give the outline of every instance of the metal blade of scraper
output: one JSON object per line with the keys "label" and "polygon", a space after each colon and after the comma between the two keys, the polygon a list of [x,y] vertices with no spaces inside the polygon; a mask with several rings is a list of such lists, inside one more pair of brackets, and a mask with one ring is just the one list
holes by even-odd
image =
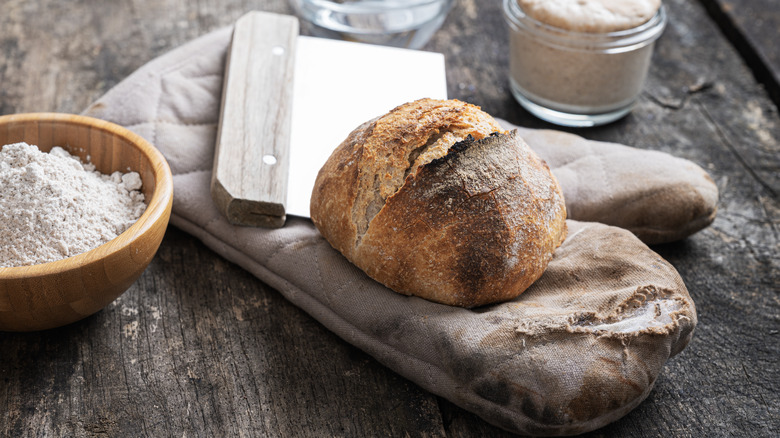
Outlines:
{"label": "metal blade of scraper", "polygon": [[290,146],[291,161],[286,209],[288,215],[309,217],[310,199],[316,176],[335,148],[358,126],[391,110],[399,105],[425,97],[447,99],[447,87],[444,55],[437,53],[302,36],[297,41],[294,84],[292,132]]}
{"label": "metal blade of scraper", "polygon": [[[252,12],[237,21],[226,69],[225,84],[212,183],[212,197],[232,224],[282,227],[286,215],[308,217],[311,192],[318,172],[332,152],[355,128],[403,103],[426,97],[447,99],[444,58],[443,54],[300,36],[294,42],[291,33],[297,33],[297,20],[292,17]],[[250,198],[249,194],[257,194],[260,198]],[[227,159],[232,164],[223,166]],[[229,194],[226,183],[231,183]]]}
{"label": "metal blade of scraper", "polygon": [[295,48],[298,35],[298,21],[295,17],[251,11],[239,18],[236,23],[226,61],[221,108],[211,183],[212,199],[231,224],[270,227],[284,226],[289,166],[289,144],[291,125]]}

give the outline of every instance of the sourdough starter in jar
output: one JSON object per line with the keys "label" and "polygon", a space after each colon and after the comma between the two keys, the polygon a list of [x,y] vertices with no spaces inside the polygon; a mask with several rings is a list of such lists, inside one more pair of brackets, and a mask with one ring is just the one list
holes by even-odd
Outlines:
{"label": "sourdough starter in jar", "polygon": [[613,121],[628,113],[642,90],[649,66],[654,42],[660,35],[666,23],[665,12],[659,0],[504,0],[505,15],[510,26],[510,79],[513,95],[529,111],[542,119],[565,126],[593,126]]}

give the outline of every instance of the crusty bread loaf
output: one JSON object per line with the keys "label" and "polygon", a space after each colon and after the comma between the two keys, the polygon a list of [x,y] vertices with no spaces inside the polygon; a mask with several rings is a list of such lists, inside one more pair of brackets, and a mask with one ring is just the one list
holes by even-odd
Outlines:
{"label": "crusty bread loaf", "polygon": [[400,106],[383,116],[361,125],[337,148],[318,174],[311,198],[311,217],[321,234],[349,260],[373,278],[398,292],[452,305],[471,307],[512,299],[520,294],[541,275],[566,234],[566,213],[561,190],[546,164],[537,157],[514,131],[507,133],[488,115],[475,106],[454,100],[444,101],[424,99]]}

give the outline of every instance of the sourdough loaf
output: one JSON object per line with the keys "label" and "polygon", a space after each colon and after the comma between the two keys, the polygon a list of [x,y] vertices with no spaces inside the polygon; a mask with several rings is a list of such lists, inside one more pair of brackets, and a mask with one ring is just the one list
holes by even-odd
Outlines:
{"label": "sourdough loaf", "polygon": [[508,300],[517,296],[540,277],[566,233],[564,200],[559,185],[549,169],[514,131],[506,132],[487,114],[475,106],[454,100],[445,101],[424,99],[399,106],[385,115],[358,126],[334,152],[318,174],[311,198],[311,219],[332,246],[371,277],[402,294],[413,295],[444,304],[471,307]]}

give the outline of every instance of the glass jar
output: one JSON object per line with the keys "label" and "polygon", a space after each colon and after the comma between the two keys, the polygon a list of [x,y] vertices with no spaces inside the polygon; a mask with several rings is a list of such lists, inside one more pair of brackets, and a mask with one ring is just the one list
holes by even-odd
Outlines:
{"label": "glass jar", "polygon": [[415,49],[421,48],[441,26],[453,5],[454,0],[289,0],[297,14],[307,22],[312,24],[311,32],[316,36],[359,42]]}
{"label": "glass jar", "polygon": [[642,90],[648,70],[655,40],[660,36],[666,24],[667,16],[663,6],[647,21],[631,29],[602,33],[571,31],[543,23],[526,14],[516,0],[503,0],[504,11],[510,30],[510,84],[513,95],[523,107],[539,118],[559,125],[581,127],[601,125],[618,119],[629,113]]}

